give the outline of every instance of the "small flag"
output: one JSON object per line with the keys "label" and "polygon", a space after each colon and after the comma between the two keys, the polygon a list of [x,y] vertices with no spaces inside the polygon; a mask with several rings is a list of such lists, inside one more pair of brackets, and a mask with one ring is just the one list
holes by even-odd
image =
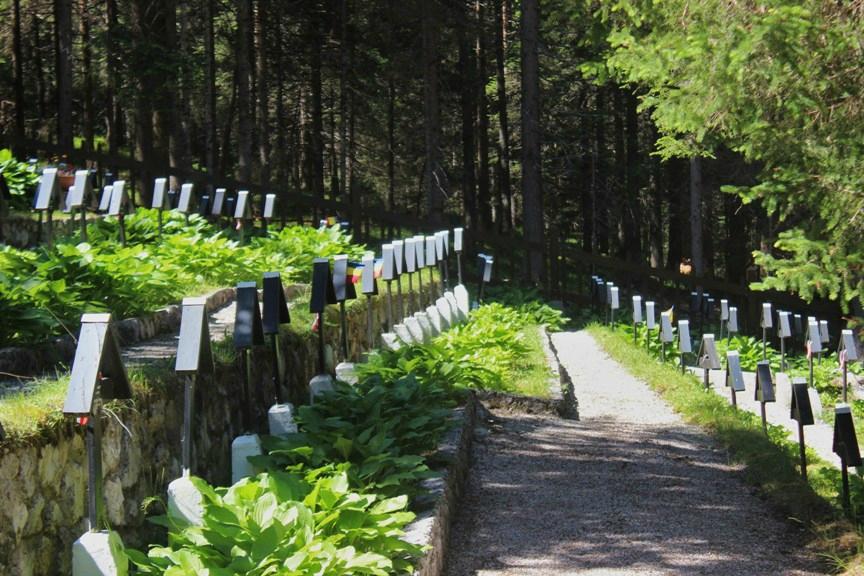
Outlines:
{"label": "small flag", "polygon": [[806,356],[808,360],[812,358],[812,354],[811,343],[809,340],[806,343]]}
{"label": "small flag", "polygon": [[89,422],[89,416],[81,416],[76,419],[78,424],[83,427],[86,426]]}
{"label": "small flag", "polygon": [[840,352],[839,356],[840,366],[841,368],[845,368],[847,361],[847,353],[846,349],[844,349]]}
{"label": "small flag", "polygon": [[315,319],[314,319],[312,324],[311,329],[313,333],[318,333],[320,325],[320,314],[316,314]]}

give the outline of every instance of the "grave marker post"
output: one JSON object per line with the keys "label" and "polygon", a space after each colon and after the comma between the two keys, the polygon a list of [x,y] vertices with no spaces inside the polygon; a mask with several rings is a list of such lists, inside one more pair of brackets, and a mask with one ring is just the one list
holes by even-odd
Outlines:
{"label": "grave marker post", "polygon": [[405,318],[405,312],[403,295],[401,277],[404,265],[404,240],[395,240],[392,242],[393,250],[394,272],[397,288],[398,315],[401,323]]}
{"label": "grave marker post", "polygon": [[456,252],[457,268],[457,277],[459,285],[463,284],[462,273],[462,263],[461,258],[463,247],[463,233],[464,231],[462,227],[454,228],[454,251]]}
{"label": "grave marker post", "polygon": [[704,386],[706,390],[710,389],[710,383],[709,370],[718,370],[721,368],[720,361],[716,348],[715,338],[712,333],[703,334],[698,355],[698,365],[704,370]]}
{"label": "grave marker post", "polygon": [[722,340],[723,338],[724,324],[728,323],[729,317],[729,304],[727,299],[721,299],[720,304],[721,309],[720,316],[720,328],[719,339]]}
{"label": "grave marker post", "polygon": [[160,237],[163,230],[163,214],[167,199],[167,195],[166,191],[167,187],[167,178],[156,178],[154,182],[154,187],[151,205],[152,208],[157,210],[158,233]]}
{"label": "grave marker post", "polygon": [[426,265],[425,260],[425,240],[422,234],[414,237],[415,256],[418,275],[418,294],[419,308],[423,308],[425,303],[423,296],[423,284],[422,280],[423,276],[423,269]]}
{"label": "grave marker post", "polygon": [[781,357],[780,372],[786,372],[786,348],[785,344],[786,338],[792,337],[791,327],[789,319],[790,313],[783,311],[778,311],[778,336],[780,340],[781,348]]}
{"label": "grave marker post", "polygon": [[821,337],[819,329],[819,325],[817,321],[811,317],[808,321],[808,332],[806,345],[809,369],[809,381],[810,387],[814,387],[814,375],[813,354],[817,353],[821,356],[822,347],[821,342]]}
{"label": "grave marker post", "polygon": [[806,447],[804,435],[804,426],[814,424],[814,418],[807,385],[806,379],[798,377],[792,379],[792,395],[790,415],[792,419],[797,421],[798,426],[799,446],[799,455],[802,478],[807,482],[807,470]]}
{"label": "grave marker post", "polygon": [[93,193],[92,180],[92,176],[89,170],[79,170],[75,172],[74,187],[70,188],[69,195],[67,202],[69,206],[73,211],[77,208],[80,214],[80,235],[82,241],[87,241],[87,211],[86,207],[87,201]]}
{"label": "grave marker post", "polygon": [[833,452],[839,456],[841,461],[842,497],[844,510],[851,515],[850,489],[849,485],[848,466],[858,467],[862,465],[861,457],[857,441],[851,407],[845,403],[838,403],[835,408],[834,432],[832,446]]}
{"label": "grave marker post", "polygon": [[[828,322],[825,320],[820,320],[819,323],[820,337],[820,341],[824,348],[826,348],[830,342],[830,336]],[[820,351],[818,361],[821,366],[822,352]]]}
{"label": "grave marker post", "polygon": [[692,353],[692,347],[688,320],[678,320],[678,337],[679,343],[678,343],[681,373],[685,374],[685,354]]}
{"label": "grave marker post", "polygon": [[273,375],[272,379],[274,387],[276,404],[283,404],[282,384],[283,380],[281,369],[283,363],[280,352],[279,339],[280,325],[290,323],[290,315],[285,297],[280,272],[266,272],[263,276],[263,307],[262,326],[263,334],[270,337],[272,349]]}
{"label": "grave marker post", "polygon": [[769,363],[766,359],[757,363],[755,393],[755,400],[760,402],[760,407],[763,430],[767,436],[768,431],[767,424],[766,407],[766,403],[776,401],[772,376]]}
{"label": "grave marker post", "polygon": [[394,257],[394,249],[392,244],[389,243],[382,246],[382,261],[383,263],[382,278],[385,282],[387,291],[386,296],[386,320],[387,332],[391,331],[394,324],[394,318],[392,300],[392,283],[395,274]]}
{"label": "grave marker post", "polygon": [[638,344],[637,343],[638,331],[638,326],[642,321],[642,309],[641,305],[642,299],[640,295],[635,295],[632,297],[633,309],[633,337],[634,345]]}
{"label": "grave marker post", "polygon": [[374,316],[372,297],[377,294],[377,283],[375,278],[374,265],[374,253],[366,253],[362,259],[361,288],[362,292],[366,295],[367,313],[367,324],[369,348],[373,349],[376,343],[374,325]]}
{"label": "grave marker post", "polygon": [[126,246],[125,216],[126,206],[128,201],[125,186],[126,182],[123,180],[118,180],[113,183],[110,196],[110,203],[108,209],[108,216],[116,216],[118,220],[119,238],[122,246]]}
{"label": "grave marker post", "polygon": [[262,213],[262,224],[265,237],[268,230],[269,223],[272,219],[274,215],[276,200],[277,198],[275,193],[267,193],[264,197],[264,201]]}
{"label": "grave marker post", "polygon": [[414,238],[405,238],[403,247],[405,262],[405,268],[407,273],[408,283],[408,307],[409,313],[421,309],[415,303],[415,295],[413,289],[413,276],[416,269],[416,250]]}
{"label": "grave marker post", "polygon": [[762,341],[763,361],[767,359],[767,330],[773,327],[771,303],[763,303],[762,308],[762,315],[760,320],[760,324],[762,329]]}
{"label": "grave marker post", "polygon": [[745,391],[745,385],[738,351],[733,350],[727,352],[726,386],[730,388],[731,394],[731,401],[733,406],[737,408],[737,392],[741,392]]}
{"label": "grave marker post", "polygon": [[645,340],[646,350],[649,349],[649,345],[650,335],[651,331],[655,328],[655,302],[651,301],[646,301],[646,335]]}
{"label": "grave marker post", "polygon": [[847,402],[848,378],[848,363],[858,361],[861,356],[856,338],[852,330],[845,329],[841,331],[841,335],[838,352],[838,358],[842,372],[842,393],[843,403]]}
{"label": "grave marker post", "polygon": [[53,245],[53,212],[59,202],[59,196],[60,192],[58,171],[57,168],[45,168],[42,173],[37,190],[34,202],[34,208],[39,214],[40,238],[42,231],[42,214],[46,213],[45,233],[46,243],[49,247]]}
{"label": "grave marker post", "polygon": [[619,288],[614,286],[610,290],[611,294],[610,303],[610,326],[614,326],[614,318],[615,310],[619,308],[620,304],[619,299]]}

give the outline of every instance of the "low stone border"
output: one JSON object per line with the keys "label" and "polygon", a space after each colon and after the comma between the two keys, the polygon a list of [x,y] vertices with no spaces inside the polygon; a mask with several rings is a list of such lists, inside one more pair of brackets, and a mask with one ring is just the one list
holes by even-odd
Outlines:
{"label": "low stone border", "polygon": [[478,402],[475,394],[470,394],[465,406],[454,411],[454,418],[460,423],[446,435],[436,452],[430,457],[430,467],[437,469],[436,463],[441,465],[441,476],[425,481],[421,484],[429,493],[417,502],[421,505],[428,502],[429,508],[419,513],[417,519],[406,528],[406,541],[428,547],[414,572],[415,576],[440,576],[445,569],[450,536],[451,523],[454,519],[469,474],[472,444],[478,411]]}
{"label": "low stone border", "polygon": [[[60,363],[70,364],[74,357],[76,342],[72,336],[68,334],[46,343],[27,347],[9,347],[0,349],[0,371],[13,375],[30,376],[46,373]],[[181,304],[173,304],[141,317],[124,319],[113,323],[122,346],[126,346],[154,338],[160,334],[179,330],[182,308]],[[236,290],[232,287],[219,289],[206,296],[208,313],[220,308],[234,300]]]}

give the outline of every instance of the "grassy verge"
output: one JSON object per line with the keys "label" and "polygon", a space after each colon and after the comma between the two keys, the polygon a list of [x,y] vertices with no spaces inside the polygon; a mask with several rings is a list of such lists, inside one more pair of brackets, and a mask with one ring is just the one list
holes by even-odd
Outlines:
{"label": "grassy verge", "polygon": [[[763,495],[786,516],[809,527],[815,536],[814,545],[818,553],[830,559],[837,568],[857,574],[864,564],[861,551],[864,538],[851,522],[842,519],[838,501],[839,471],[808,450],[808,470],[809,484],[802,480],[797,465],[797,444],[789,441],[783,427],[771,426],[767,437],[762,431],[760,419],[749,412],[735,409],[718,395],[705,392],[698,380],[692,375],[682,375],[672,364],[661,364],[643,348],[634,346],[627,334],[594,324],[587,328],[610,355],[635,376],[645,381],[688,421],[707,429],[729,453],[732,460],[745,465],[745,480],[759,488]],[[860,495],[861,480],[853,476],[853,492]]]}
{"label": "grassy verge", "polygon": [[549,385],[549,380],[551,376],[544,350],[539,326],[532,325],[524,328],[521,332],[523,340],[528,352],[514,365],[512,385],[520,394],[531,396],[546,398],[550,396]]}

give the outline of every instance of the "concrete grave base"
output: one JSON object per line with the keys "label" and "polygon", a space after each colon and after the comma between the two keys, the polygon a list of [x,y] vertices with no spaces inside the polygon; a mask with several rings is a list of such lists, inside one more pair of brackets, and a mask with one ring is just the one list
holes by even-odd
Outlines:
{"label": "concrete grave base", "polygon": [[434,335],[440,334],[443,330],[441,315],[436,306],[427,306],[426,313],[433,328]]}
{"label": "concrete grave base", "polygon": [[444,297],[439,297],[436,301],[435,305],[441,317],[442,330],[447,330],[454,324],[449,305]]}
{"label": "concrete grave base", "polygon": [[463,315],[460,310],[458,304],[456,297],[453,292],[446,292],[444,297],[450,307],[451,312],[451,316],[454,320],[455,323],[461,323],[467,321],[467,315]]}
{"label": "concrete grave base", "polygon": [[383,347],[388,350],[393,351],[398,351],[402,346],[402,344],[398,337],[393,332],[388,332],[386,333],[382,333],[381,338]]}
{"label": "concrete grave base", "polygon": [[290,403],[285,403],[281,404],[274,404],[268,411],[268,422],[270,435],[274,436],[285,437],[298,431],[297,425],[294,420],[294,406]]}
{"label": "concrete grave base", "polygon": [[168,516],[178,524],[201,525],[203,520],[203,499],[201,494],[188,477],[184,476],[172,481],[169,485],[167,490],[168,500]]}
{"label": "concrete grave base", "polygon": [[74,542],[72,549],[72,576],[126,576],[128,572],[128,560],[124,551],[124,546],[118,534],[112,531],[101,531],[97,532],[87,532]]}
{"label": "concrete grave base", "polygon": [[418,322],[424,335],[424,340],[428,341],[432,338],[437,335],[428,317],[427,313],[423,312],[415,312],[414,317]]}
{"label": "concrete grave base", "polygon": [[310,404],[314,404],[316,397],[326,392],[334,391],[335,385],[333,377],[329,374],[318,374],[312,378],[309,384],[310,398]]}
{"label": "concrete grave base", "polygon": [[470,311],[470,298],[467,289],[464,285],[460,284],[454,288],[454,296],[455,296],[458,308],[462,317],[466,319],[468,318]]}
{"label": "concrete grave base", "polygon": [[426,341],[426,337],[422,328],[419,322],[415,317],[409,317],[404,320],[404,323],[414,341],[418,343],[423,343]]}
{"label": "concrete grave base", "polygon": [[337,380],[353,385],[358,384],[358,376],[357,376],[355,364],[351,362],[341,362],[336,366],[335,371]]}
{"label": "concrete grave base", "polygon": [[248,461],[248,457],[262,455],[262,450],[260,438],[257,434],[248,434],[236,437],[232,444],[231,458],[232,464],[232,484],[237,482],[242,479],[254,475],[254,470],[252,464]]}
{"label": "concrete grave base", "polygon": [[393,331],[402,343],[407,344],[411,344],[415,343],[414,339],[411,333],[408,329],[406,325],[402,324],[397,324],[393,326]]}

